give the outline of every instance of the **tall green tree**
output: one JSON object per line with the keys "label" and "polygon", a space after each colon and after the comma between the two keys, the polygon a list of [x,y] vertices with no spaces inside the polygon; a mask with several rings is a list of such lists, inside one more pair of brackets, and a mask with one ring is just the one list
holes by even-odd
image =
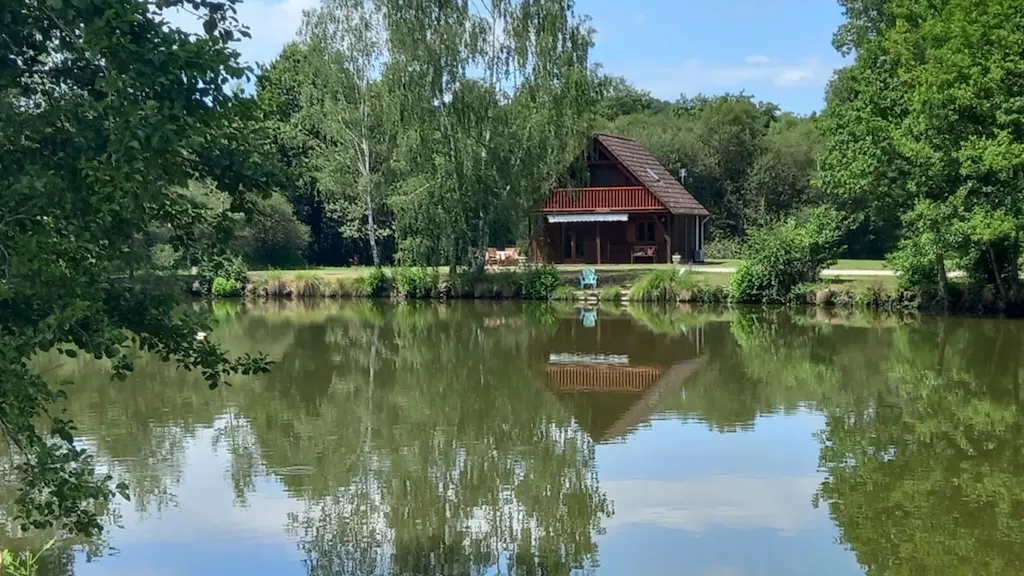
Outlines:
{"label": "tall green tree", "polygon": [[535,207],[583,144],[587,129],[584,118],[593,101],[592,71],[587,59],[593,36],[585,20],[575,14],[572,0],[493,0],[480,7],[468,0],[434,3],[411,0],[378,0],[387,25],[389,58],[386,80],[401,87],[397,110],[403,135],[400,155],[407,175],[396,199],[401,234],[399,250],[412,260],[442,259],[451,265],[480,262],[498,220],[525,238],[530,211],[523,206]]}
{"label": "tall green tree", "polygon": [[[38,353],[56,349],[69,358],[82,354],[109,359],[117,379],[133,369],[131,349],[139,347],[185,368],[200,371],[212,388],[233,373],[266,370],[262,356],[229,357],[214,341],[195,338],[206,322],[179,311],[177,292],[149,271],[136,239],[157,227],[172,231],[168,239],[174,249],[191,257],[216,252],[231,229],[230,222],[212,218],[179,189],[191,180],[209,178],[228,195],[237,211],[246,211],[252,191],[266,186],[260,132],[252,122],[252,102],[227,91],[226,84],[245,75],[231,43],[247,34],[236,19],[234,1],[197,0],[188,4],[203,22],[204,33],[195,35],[170,26],[162,15],[185,4],[179,1],[100,0],[79,2],[13,0],[0,5],[3,41],[0,55],[0,199],[0,431],[16,451],[18,523],[26,527],[58,527],[87,534],[102,529],[98,516],[113,494],[108,478],[97,474],[90,454],[75,441],[73,422],[50,408],[64,393],[28,363]],[[204,241],[203,229],[217,232]]]}
{"label": "tall green tree", "polygon": [[386,61],[386,32],[381,11],[374,3],[364,0],[325,0],[320,6],[305,15],[301,37],[309,48],[315,69],[302,87],[303,114],[312,115],[308,122],[316,125],[320,138],[314,155],[320,186],[345,225],[346,236],[364,238],[369,244],[373,265],[380,266],[379,237],[390,233],[386,216],[388,185],[386,170],[390,161],[393,119],[386,117],[388,98],[379,79]]}
{"label": "tall green tree", "polygon": [[315,61],[310,49],[296,42],[289,42],[275,59],[261,69],[256,81],[256,97],[260,108],[263,126],[269,133],[275,156],[283,169],[281,192],[289,201],[297,218],[310,228],[310,240],[304,252],[311,263],[336,265],[347,260],[332,258],[346,251],[340,232],[341,224],[328,209],[318,181],[315,152],[320,144],[304,123],[303,96],[306,84],[314,78],[313,65]]}
{"label": "tall green tree", "polygon": [[1024,63],[1017,48],[1024,37],[1024,23],[1013,3],[996,0],[979,4],[955,0],[926,4],[903,1],[880,2],[853,0],[844,2],[849,21],[836,33],[836,45],[842,52],[857,53],[853,64],[834,78],[823,120],[825,143],[821,175],[822,185],[846,204],[849,214],[865,214],[867,225],[892,246],[896,232],[904,232],[894,263],[909,271],[903,278],[926,277],[945,295],[945,271],[950,263],[966,271],[973,282],[995,287],[1003,305],[1013,298],[1019,283],[1018,266],[1024,197],[1019,179],[1022,139],[1019,96]]}

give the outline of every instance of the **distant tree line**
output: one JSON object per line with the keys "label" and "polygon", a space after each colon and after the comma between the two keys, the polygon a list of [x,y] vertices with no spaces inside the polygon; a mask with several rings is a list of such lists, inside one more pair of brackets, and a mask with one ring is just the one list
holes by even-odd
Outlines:
{"label": "distant tree line", "polygon": [[[491,245],[514,245],[525,241],[528,230],[524,223],[552,184],[561,178],[589,132],[604,131],[638,139],[675,175],[686,169],[685,185],[711,212],[711,250],[734,257],[745,232],[822,200],[822,195],[812,182],[821,142],[816,126],[817,117],[784,112],[775,104],[755,101],[750,95],[699,96],[667,102],[629,84],[624,78],[594,73],[582,79],[590,83],[577,102],[572,137],[560,142],[561,149],[548,160],[547,180],[534,181],[532,190],[520,189],[518,198],[510,197],[509,185],[495,179],[474,183],[464,196],[482,204],[475,220],[470,213],[463,225],[481,227]],[[309,235],[307,245],[300,250],[272,251],[280,259],[268,260],[248,255],[251,265],[288,266],[301,259],[311,265],[344,265],[356,262],[372,263],[375,246],[379,262],[437,263],[433,243],[422,233],[423,215],[401,214],[409,182],[390,180],[374,191],[374,233],[371,241],[369,214],[357,200],[358,178],[345,176],[341,151],[328,145],[322,131],[324,78],[345,69],[339,65],[325,67],[314,46],[298,40],[286,46],[278,58],[263,69],[257,81],[257,97],[276,135],[280,160],[287,167],[288,183],[282,192],[294,208],[291,238]],[[881,255],[886,247],[867,244],[850,248],[868,255]],[[405,162],[392,153],[379,159],[390,170]],[[378,143],[386,137],[383,129],[374,129],[372,138]],[[520,108],[518,121],[537,122]],[[394,123],[381,119],[379,125],[393,127]],[[311,66],[322,66],[317,73],[309,72]]]}
{"label": "distant tree line", "polygon": [[[305,247],[289,255],[268,249],[275,261],[248,255],[254,265],[378,263],[469,264],[485,245],[524,243],[530,214],[561,175],[589,132],[600,130],[637,138],[675,175],[686,169],[686,186],[711,212],[708,254],[736,258],[751,231],[801,220],[807,210],[832,209],[838,255],[856,258],[888,258],[912,289],[926,286],[937,298],[948,299],[947,272],[962,269],[974,286],[990,286],[1003,304],[1016,298],[1023,214],[1024,115],[1017,100],[1024,68],[1012,44],[1024,31],[1009,0],[986,0],[976,12],[970,3],[948,0],[944,11],[896,0],[876,4],[861,0],[842,0],[849,20],[834,35],[838,51],[855,56],[828,84],[825,110],[802,117],[742,93],[662,100],[587,62],[592,31],[559,2],[541,3],[535,12],[500,11],[478,17],[476,37],[446,36],[444,26],[432,31],[386,17],[393,3],[329,0],[308,15],[298,38],[259,74],[256,98],[275,139],[277,158],[287,169],[281,193],[291,203],[296,220],[289,238],[309,237]],[[432,62],[434,72],[414,79],[403,72],[412,62]],[[560,26],[540,25],[547,17]]]}

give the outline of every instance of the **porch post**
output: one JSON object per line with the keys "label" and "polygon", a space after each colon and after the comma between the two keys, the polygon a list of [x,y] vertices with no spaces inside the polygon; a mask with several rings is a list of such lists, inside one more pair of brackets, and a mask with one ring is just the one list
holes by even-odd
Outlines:
{"label": "porch post", "polygon": [[600,265],[601,263],[601,250],[602,248],[600,232],[600,223],[599,221],[595,223],[596,225],[596,231],[597,253],[597,264]]}
{"label": "porch post", "polygon": [[667,218],[667,228],[665,236],[666,242],[666,263],[672,263],[672,246],[671,242],[672,234],[672,224],[673,216],[671,212]]}
{"label": "porch post", "polygon": [[693,214],[693,224],[697,227],[693,229],[693,261],[696,261],[697,257],[696,251],[700,249],[700,214]]}

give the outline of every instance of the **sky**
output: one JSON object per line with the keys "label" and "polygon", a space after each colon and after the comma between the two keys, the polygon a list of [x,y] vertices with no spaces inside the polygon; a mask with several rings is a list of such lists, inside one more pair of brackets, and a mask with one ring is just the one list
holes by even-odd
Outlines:
{"label": "sky", "polygon": [[[783,109],[803,114],[822,109],[824,89],[834,70],[845,63],[831,45],[831,36],[843,19],[842,11],[835,0],[576,0],[577,11],[590,16],[597,35],[591,59],[601,63],[605,72],[620,75],[659,98],[674,100],[681,95],[732,93],[746,92],[759,100],[776,101]],[[245,62],[269,62],[295,34],[305,9],[315,6],[319,0],[245,0],[238,10],[241,21],[250,27],[253,38],[239,46]]]}

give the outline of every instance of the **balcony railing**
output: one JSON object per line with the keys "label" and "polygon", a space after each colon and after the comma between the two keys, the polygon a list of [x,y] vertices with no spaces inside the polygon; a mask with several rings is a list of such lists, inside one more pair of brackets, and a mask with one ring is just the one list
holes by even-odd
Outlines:
{"label": "balcony railing", "polygon": [[553,190],[546,201],[542,211],[547,212],[601,211],[649,211],[665,209],[663,205],[650,191],[643,187],[594,187],[592,188],[577,188],[557,189]]}

